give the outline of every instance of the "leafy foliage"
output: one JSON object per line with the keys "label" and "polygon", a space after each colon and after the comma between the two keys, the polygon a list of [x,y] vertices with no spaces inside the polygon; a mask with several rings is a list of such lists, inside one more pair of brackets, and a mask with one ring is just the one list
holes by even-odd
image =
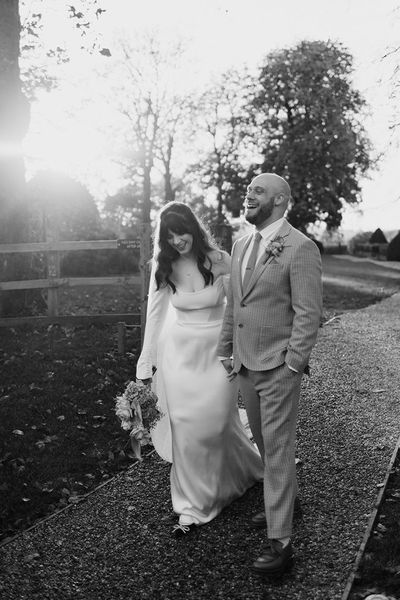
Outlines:
{"label": "leafy foliage", "polygon": [[102,47],[100,33],[97,27],[98,21],[105,10],[99,5],[98,0],[77,0],[76,5],[67,4],[58,10],[65,12],[65,19],[69,18],[77,34],[78,39],[67,44],[60,40],[59,44],[55,46],[47,46],[43,40],[44,18],[50,7],[50,2],[46,0],[20,0],[21,26],[20,55],[21,79],[24,93],[30,101],[35,99],[39,90],[50,91],[58,85],[58,78],[56,67],[69,61],[71,48],[68,46],[78,43],[83,51],[91,53],[96,52],[107,57],[111,56],[110,49]]}
{"label": "leafy foliage", "polygon": [[136,183],[136,180],[132,178],[131,183],[122,188],[116,193],[105,198],[102,210],[102,213],[108,226],[119,232],[123,229],[137,227],[141,221],[142,197],[139,183]]}
{"label": "leafy foliage", "polygon": [[362,232],[358,233],[349,240],[348,245],[347,244],[349,254],[354,254],[355,252],[356,246],[360,244],[368,244],[372,234],[371,230],[366,232]]}
{"label": "leafy foliage", "polygon": [[260,77],[261,89],[255,99],[254,103],[259,112],[257,119],[263,130],[263,161],[259,168],[263,171],[275,172],[289,179],[292,189],[293,203],[287,216],[293,225],[303,230],[310,224],[320,221],[325,222],[329,230],[340,225],[344,203],[355,204],[360,201],[360,177],[364,176],[373,165],[370,156],[371,146],[362,124],[362,118],[367,106],[360,93],[353,88],[350,79],[353,71],[352,55],[339,43],[317,41],[309,42],[304,41],[292,48],[273,52],[268,55]]}
{"label": "leafy foliage", "polygon": [[44,226],[42,232],[42,239],[45,239],[46,229],[48,234],[56,233],[59,240],[81,240],[96,239],[101,228],[99,212],[92,196],[83,185],[66,175],[52,171],[43,171],[36,174],[27,184],[27,193],[33,211],[42,215]]}
{"label": "leafy foliage", "polygon": [[240,210],[245,196],[245,192],[248,181],[246,165],[250,163],[257,151],[253,139],[253,130],[251,117],[251,99],[254,87],[254,80],[247,72],[229,71],[222,75],[220,80],[202,94],[198,103],[198,128],[208,142],[208,149],[199,162],[193,166],[203,186],[215,189],[219,218],[221,218],[224,206],[235,217],[239,216]]}

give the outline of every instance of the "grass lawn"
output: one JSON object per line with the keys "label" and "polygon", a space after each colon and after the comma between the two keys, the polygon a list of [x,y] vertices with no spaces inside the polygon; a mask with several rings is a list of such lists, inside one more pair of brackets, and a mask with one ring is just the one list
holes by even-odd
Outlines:
{"label": "grass lawn", "polygon": [[[45,329],[1,329],[0,350],[0,539],[4,539],[29,526],[36,520],[77,500],[95,487],[132,463],[127,434],[121,428],[114,414],[114,399],[134,376],[139,344],[139,330],[131,330],[127,337],[127,352],[123,357],[117,354],[116,325],[84,328],[55,328],[51,334]],[[400,272],[363,262],[353,262],[331,256],[324,256],[324,320],[347,310],[361,308],[400,290]],[[115,289],[87,287],[61,293],[61,314],[71,314],[137,311],[137,296],[128,288]]]}

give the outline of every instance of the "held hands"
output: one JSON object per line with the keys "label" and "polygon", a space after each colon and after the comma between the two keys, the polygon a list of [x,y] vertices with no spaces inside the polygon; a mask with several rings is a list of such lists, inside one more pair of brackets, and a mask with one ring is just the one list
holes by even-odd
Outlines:
{"label": "held hands", "polygon": [[148,378],[146,379],[137,379],[137,383],[140,384],[142,384],[146,386],[150,386],[152,382],[152,378]]}
{"label": "held hands", "polygon": [[226,359],[221,360],[221,362],[227,373],[228,373],[227,378],[230,382],[231,381],[236,377],[237,373],[233,371],[233,360],[230,358]]}

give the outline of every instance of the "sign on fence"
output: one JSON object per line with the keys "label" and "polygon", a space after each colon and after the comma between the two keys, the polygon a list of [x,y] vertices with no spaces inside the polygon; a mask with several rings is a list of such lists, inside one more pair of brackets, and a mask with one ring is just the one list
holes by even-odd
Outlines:
{"label": "sign on fence", "polygon": [[117,247],[120,249],[140,249],[141,247],[141,241],[140,237],[135,239],[118,239],[117,242]]}

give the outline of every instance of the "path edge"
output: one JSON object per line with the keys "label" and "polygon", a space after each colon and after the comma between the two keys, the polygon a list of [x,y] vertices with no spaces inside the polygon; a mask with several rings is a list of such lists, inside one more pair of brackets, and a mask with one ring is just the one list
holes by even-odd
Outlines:
{"label": "path edge", "polygon": [[382,503],[388,484],[389,478],[391,474],[395,461],[400,449],[400,436],[397,441],[387,468],[382,487],[380,489],[378,494],[367,526],[350,574],[348,578],[342,595],[340,600],[348,600],[350,593],[351,593],[356,573],[361,563],[368,542],[377,519],[378,513],[381,507]]}

